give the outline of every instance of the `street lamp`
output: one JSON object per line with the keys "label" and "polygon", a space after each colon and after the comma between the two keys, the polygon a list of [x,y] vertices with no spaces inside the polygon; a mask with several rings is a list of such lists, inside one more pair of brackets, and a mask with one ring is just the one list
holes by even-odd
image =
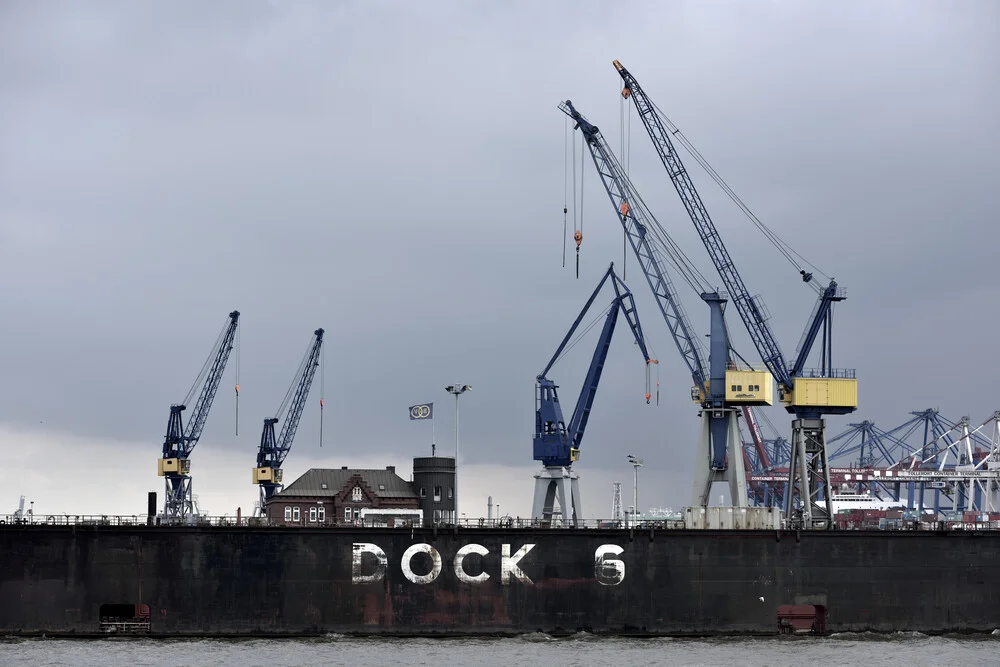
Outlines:
{"label": "street lamp", "polygon": [[634,467],[634,498],[632,522],[633,527],[637,525],[637,521],[636,517],[638,513],[638,481],[637,472],[639,467],[643,466],[644,463],[642,458],[639,458],[629,453],[628,458],[629,463]]}
{"label": "street lamp", "polygon": [[454,492],[454,517],[457,523],[458,513],[458,505],[459,445],[459,396],[472,388],[470,385],[462,384],[456,384],[445,387],[446,391],[454,395],[456,403],[455,432],[455,469]]}

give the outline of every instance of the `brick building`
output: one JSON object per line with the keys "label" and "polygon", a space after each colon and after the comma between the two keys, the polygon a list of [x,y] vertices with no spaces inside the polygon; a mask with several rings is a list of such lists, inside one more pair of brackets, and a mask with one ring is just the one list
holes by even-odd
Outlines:
{"label": "brick building", "polygon": [[384,469],[350,469],[345,466],[339,469],[311,469],[269,500],[265,513],[271,524],[311,526],[328,525],[352,525],[356,523],[394,525],[402,521],[420,521],[423,515],[418,497],[411,483],[396,475],[394,466],[388,466]]}

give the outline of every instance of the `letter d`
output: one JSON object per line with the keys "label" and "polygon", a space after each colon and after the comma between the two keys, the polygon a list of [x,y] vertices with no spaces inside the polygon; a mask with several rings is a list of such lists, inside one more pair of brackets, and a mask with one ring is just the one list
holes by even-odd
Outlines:
{"label": "letter d", "polygon": [[[387,558],[385,553],[381,548],[374,544],[370,543],[353,543],[352,578],[352,583],[357,584],[375,583],[381,581],[384,576],[387,565]],[[374,572],[370,574],[363,574],[363,558],[364,554],[369,554],[375,557],[376,563]]]}

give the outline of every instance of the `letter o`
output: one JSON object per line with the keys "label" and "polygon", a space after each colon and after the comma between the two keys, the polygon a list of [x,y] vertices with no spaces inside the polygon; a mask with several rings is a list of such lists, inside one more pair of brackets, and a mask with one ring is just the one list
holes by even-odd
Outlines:
{"label": "letter o", "polygon": [[[411,582],[417,584],[428,584],[433,582],[439,575],[442,569],[442,562],[439,552],[429,544],[423,543],[411,545],[404,553],[401,562],[401,568],[404,575]],[[432,563],[431,571],[425,575],[418,575],[413,572],[410,566],[411,560],[418,553],[426,553],[431,557]]]}
{"label": "letter o", "polygon": [[470,575],[465,572],[463,565],[464,558],[470,554],[477,554],[480,556],[485,556],[490,552],[484,546],[472,543],[461,547],[456,553],[454,564],[455,573],[458,579],[464,583],[476,584],[484,582],[489,579],[489,574],[484,571],[477,575]]}

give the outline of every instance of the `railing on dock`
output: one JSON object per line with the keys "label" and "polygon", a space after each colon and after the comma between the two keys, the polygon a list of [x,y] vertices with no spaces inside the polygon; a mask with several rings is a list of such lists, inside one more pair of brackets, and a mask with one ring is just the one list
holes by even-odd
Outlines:
{"label": "railing on dock", "polygon": [[[36,514],[32,516],[0,515],[0,530],[12,526],[50,527],[61,526],[104,528],[137,528],[170,526],[208,528],[234,528],[238,527],[287,529],[352,528],[380,528],[411,529],[421,527],[441,530],[466,529],[531,529],[558,528],[567,530],[584,529],[626,530],[631,529],[639,531],[658,530],[708,529],[729,530],[751,529],[762,530],[788,529],[785,521],[774,512],[761,513],[761,519],[749,521],[724,517],[724,508],[707,508],[707,512],[697,516],[701,508],[688,508],[686,516],[640,520],[636,523],[602,519],[579,520],[573,525],[521,517],[464,518],[456,522],[441,522],[433,526],[420,526],[410,521],[399,520],[387,523],[385,519],[367,520],[360,519],[348,521],[339,520],[287,522],[273,521],[260,517],[238,517],[233,515],[189,517],[182,522],[168,522],[162,517],[150,517],[143,515],[102,515]],[[888,521],[883,525],[839,525],[836,530],[922,531],[939,530],[990,531],[1000,530],[1000,520],[967,521],[953,520]],[[712,516],[712,510],[720,510],[717,517]]]}

